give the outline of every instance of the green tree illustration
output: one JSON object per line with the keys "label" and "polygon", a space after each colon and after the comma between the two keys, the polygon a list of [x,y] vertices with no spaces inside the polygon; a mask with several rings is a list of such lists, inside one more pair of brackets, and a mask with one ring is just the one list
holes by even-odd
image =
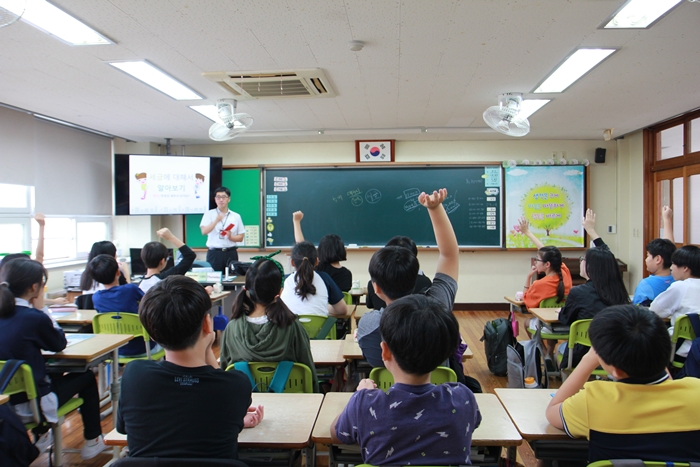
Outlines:
{"label": "green tree illustration", "polygon": [[521,206],[523,214],[529,221],[531,226],[538,229],[545,230],[548,237],[551,231],[563,226],[569,220],[571,213],[571,202],[567,190],[560,186],[545,183],[531,188],[523,197],[521,201]]}

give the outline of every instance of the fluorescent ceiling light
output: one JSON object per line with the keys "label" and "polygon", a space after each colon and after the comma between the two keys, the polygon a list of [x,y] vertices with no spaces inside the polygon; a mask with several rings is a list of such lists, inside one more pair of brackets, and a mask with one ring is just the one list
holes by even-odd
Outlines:
{"label": "fluorescent ceiling light", "polygon": [[222,123],[218,116],[217,105],[196,105],[194,106],[189,106],[189,108],[197,112],[207,118],[216,123]]}
{"label": "fluorescent ceiling light", "polygon": [[610,55],[616,51],[616,49],[588,48],[582,48],[577,50],[571,55],[540,84],[532,93],[558,93],[563,91]]}
{"label": "fluorescent ceiling light", "polygon": [[106,62],[111,65],[152,87],[177,100],[194,100],[203,99],[203,97],[154,66],[145,61],[124,61],[120,62]]}
{"label": "fluorescent ceiling light", "polygon": [[528,99],[522,101],[520,107],[520,111],[517,116],[524,118],[528,118],[537,111],[545,105],[551,101],[548,99]]}
{"label": "fluorescent ceiling light", "polygon": [[629,0],[613,17],[603,28],[611,29],[618,28],[645,28],[649,27],[662,16],[676,6],[683,0]]}
{"label": "fluorescent ceiling light", "polygon": [[0,7],[18,15],[25,11],[21,19],[41,30],[62,40],[72,45],[103,45],[112,44],[113,42],[77,19],[44,0],[26,0],[26,9],[24,9],[24,2],[13,0],[0,0]]}

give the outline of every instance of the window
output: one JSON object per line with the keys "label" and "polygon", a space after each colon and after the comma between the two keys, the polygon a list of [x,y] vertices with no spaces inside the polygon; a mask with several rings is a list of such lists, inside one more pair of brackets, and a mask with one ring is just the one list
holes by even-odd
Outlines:
{"label": "window", "polygon": [[[111,216],[78,216],[74,217],[46,217],[45,236],[44,261],[48,266],[52,263],[83,259],[87,257],[94,241],[110,240],[111,224]],[[39,231],[39,225],[35,222],[31,222],[32,251],[36,251]]]}
{"label": "window", "polygon": [[29,253],[30,249],[30,215],[33,209],[34,203],[34,187],[8,184],[0,184],[0,255],[22,252]]}
{"label": "window", "polygon": [[675,242],[679,246],[687,243],[700,244],[700,111],[694,111],[645,131],[645,212],[647,217],[645,221],[645,243],[653,239],[664,236],[661,212],[663,206],[671,206],[674,214],[673,225]]}

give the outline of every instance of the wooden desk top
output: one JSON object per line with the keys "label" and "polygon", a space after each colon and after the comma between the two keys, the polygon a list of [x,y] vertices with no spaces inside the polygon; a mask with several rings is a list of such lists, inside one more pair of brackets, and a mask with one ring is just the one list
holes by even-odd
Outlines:
{"label": "wooden desk top", "polygon": [[311,340],[310,343],[313,360],[315,365],[320,366],[336,366],[344,364],[346,360],[343,355],[344,344],[344,340]]}
{"label": "wooden desk top", "polygon": [[[265,410],[263,421],[256,428],[243,429],[238,438],[239,447],[248,447],[286,449],[298,449],[308,446],[313,427],[324,396],[320,394],[288,394],[252,393],[253,405],[263,405]],[[113,430],[104,437],[105,444],[109,446],[127,446],[126,436]]]}
{"label": "wooden desk top", "polygon": [[348,291],[349,294],[354,297],[360,297],[364,295],[366,295],[367,291],[366,287],[362,287],[358,289],[352,289]]}
{"label": "wooden desk top", "polygon": [[93,334],[90,338],[69,346],[61,352],[55,352],[42,351],[42,355],[46,358],[60,359],[83,360],[90,362],[107,353],[125,344],[133,338],[133,335],[102,334]]}
{"label": "wooden desk top", "polygon": [[504,296],[504,299],[510,303],[517,306],[524,306],[525,304],[523,301],[515,299],[514,297],[508,296]]}
{"label": "wooden desk top", "polygon": [[215,293],[217,292],[212,292],[210,296],[211,301],[214,302],[222,299],[230,295],[231,295],[231,291],[221,291],[223,292]]}
{"label": "wooden desk top", "polygon": [[529,308],[528,311],[545,323],[559,323],[559,314],[560,308]]}
{"label": "wooden desk top", "polygon": [[[475,394],[482,417],[481,425],[473,432],[472,444],[476,446],[487,446],[491,445],[506,446],[516,446],[522,444],[522,438],[494,394]],[[330,426],[337,415],[342,412],[353,393],[330,393],[326,394],[312,433],[312,441],[322,444],[331,444],[330,431]]]}
{"label": "wooden desk top", "polygon": [[554,427],[546,420],[545,410],[556,390],[550,389],[518,389],[496,388],[495,392],[517,429],[525,440],[551,440],[570,439],[565,432]]}
{"label": "wooden desk top", "polygon": [[344,341],[342,354],[343,358],[350,360],[360,360],[364,358],[361,350],[358,343],[354,341],[353,335],[349,333],[346,336]]}
{"label": "wooden desk top", "polygon": [[93,320],[93,317],[97,314],[97,310],[75,310],[77,311],[64,315],[59,311],[54,317],[59,324],[66,325],[83,325],[92,324]]}
{"label": "wooden desk top", "polygon": [[7,395],[0,394],[0,405],[2,405],[8,402],[9,400],[9,396]]}
{"label": "wooden desk top", "polygon": [[465,351],[463,355],[462,359],[463,363],[465,360],[474,358],[474,355],[470,347],[468,347]]}

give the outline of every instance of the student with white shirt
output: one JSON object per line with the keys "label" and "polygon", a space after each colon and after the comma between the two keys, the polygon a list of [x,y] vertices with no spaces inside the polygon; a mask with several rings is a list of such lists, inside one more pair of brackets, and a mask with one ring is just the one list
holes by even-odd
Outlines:
{"label": "student with white shirt", "polygon": [[[670,317],[672,323],[669,332],[672,336],[676,319],[680,316],[695,313],[700,313],[700,248],[693,245],[687,245],[676,250],[672,256],[671,272],[674,282],[663,292],[654,299],[649,308],[655,313],[662,318]],[[685,341],[675,354],[686,357],[690,348],[690,341]]]}
{"label": "student with white shirt", "polygon": [[215,200],[217,208],[208,211],[204,214],[200,223],[201,233],[208,236],[206,244],[208,250],[206,259],[215,271],[224,271],[230,262],[238,260],[237,247],[244,245],[245,228],[238,213],[229,210],[228,205],[231,194],[230,190],[225,187],[215,189]]}

